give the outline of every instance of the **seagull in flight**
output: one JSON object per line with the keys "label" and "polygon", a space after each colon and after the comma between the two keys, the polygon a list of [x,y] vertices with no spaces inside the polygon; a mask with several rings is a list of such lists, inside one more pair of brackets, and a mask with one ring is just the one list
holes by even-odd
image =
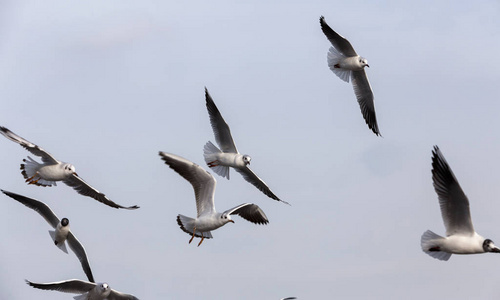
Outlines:
{"label": "seagull in flight", "polygon": [[473,227],[469,207],[469,203],[468,199],[461,188],[455,176],[438,147],[434,146],[432,161],[432,176],[434,188],[438,196],[442,216],[446,230],[446,237],[442,237],[429,230],[423,233],[421,240],[421,247],[424,252],[437,259],[446,261],[450,258],[452,254],[474,254],[490,252],[496,253],[500,253],[500,249],[494,245],[493,241],[485,238],[476,233]]}
{"label": "seagull in flight", "polygon": [[244,177],[245,180],[253,185],[269,197],[275,200],[290,204],[278,198],[270,189],[265,182],[254,173],[248,166],[252,158],[248,155],[243,155],[239,153],[234,142],[228,125],[223,118],[220,112],[214,102],[207,89],[205,87],[206,105],[209,115],[210,121],[215,137],[216,141],[220,148],[217,148],[210,140],[204,147],[204,157],[207,164],[214,172],[223,177],[229,178],[229,167],[233,168]]}
{"label": "seagull in flight", "polygon": [[72,164],[61,162],[56,159],[49,153],[40,147],[32,143],[17,135],[5,127],[0,126],[0,133],[10,140],[19,144],[34,155],[41,157],[43,163],[39,163],[30,157],[23,159],[24,164],[21,164],[22,174],[28,184],[32,184],[40,186],[56,186],[56,181],[62,181],[82,195],[91,197],[100,202],[114,208],[131,209],[137,209],[139,206],[124,207],[110,200],[107,196],[91,186],[76,174],[75,168]]}
{"label": "seagull in flight", "polygon": [[166,164],[185,179],[190,182],[193,187],[195,193],[197,212],[197,218],[192,218],[179,214],[177,217],[177,222],[182,230],[192,236],[188,243],[191,243],[195,236],[202,238],[198,245],[199,247],[205,238],[209,239],[212,238],[211,231],[219,228],[230,222],[234,223],[230,215],[238,215],[246,220],[256,224],[266,224],[269,222],[266,215],[256,204],[244,203],[220,213],[215,210],[214,199],[216,184],[215,178],[208,172],[195,163],[176,155],[159,151],[159,154]]}
{"label": "seagull in flight", "polygon": [[21,195],[6,191],[0,190],[6,195],[16,200],[22,204],[32,209],[40,214],[55,230],[49,230],[49,233],[56,246],[66,253],[68,253],[65,244],[66,241],[79,260],[86,275],[89,281],[94,282],[94,280],[86,253],[83,246],[70,230],[69,221],[67,218],[59,219],[47,205],[42,202]]}
{"label": "seagull in flight", "polygon": [[53,290],[67,293],[82,294],[74,297],[72,297],[76,300],[138,300],[138,298],[132,295],[119,292],[110,288],[107,283],[96,283],[73,279],[64,281],[48,283],[36,283],[26,280],[27,285],[44,290]]}
{"label": "seagull in flight", "polygon": [[373,93],[365,71],[363,67],[369,67],[368,63],[366,59],[358,55],[348,40],[331,29],[325,20],[321,15],[320,20],[321,29],[333,46],[329,50],[327,58],[329,68],[342,80],[348,83],[351,78],[355,94],[365,121],[369,128],[378,136],[380,133],[376,118]]}

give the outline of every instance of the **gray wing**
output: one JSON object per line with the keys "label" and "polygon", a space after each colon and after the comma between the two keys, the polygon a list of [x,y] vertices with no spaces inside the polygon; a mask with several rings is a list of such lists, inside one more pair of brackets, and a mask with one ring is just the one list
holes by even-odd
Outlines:
{"label": "gray wing", "polygon": [[348,57],[357,56],[357,54],[348,40],[343,37],[337,33],[332,29],[329,26],[326,22],[323,16],[320,17],[320,22],[321,28],[323,32],[331,43],[335,48],[337,51],[341,52],[344,56]]}
{"label": "gray wing", "polygon": [[435,190],[438,195],[441,212],[445,227],[447,236],[455,234],[467,234],[472,235],[475,233],[470,215],[469,202],[452,171],[438,147],[434,146],[432,161],[432,177]]}
{"label": "gray wing", "polygon": [[10,197],[16,200],[22,204],[32,209],[37,212],[55,229],[60,221],[53,211],[45,204],[39,201],[21,195],[6,191],[0,190],[5,194]]}
{"label": "gray wing", "polygon": [[8,129],[4,127],[0,126],[0,131],[6,138],[19,144],[34,155],[41,157],[43,162],[45,163],[56,164],[60,162],[50,154],[40,147],[32,143],[17,135]]}
{"label": "gray wing", "polygon": [[35,288],[46,290],[51,290],[69,293],[81,294],[87,292],[92,289],[96,286],[96,284],[80,280],[73,279],[64,281],[48,283],[36,283],[25,280],[27,284]]}
{"label": "gray wing", "polygon": [[68,244],[69,246],[75,254],[81,263],[83,269],[87,277],[90,282],[95,283],[85,250],[83,246],[79,241],[72,233],[73,232],[68,232],[67,239]]}
{"label": "gray wing", "polygon": [[256,224],[266,224],[270,223],[265,214],[260,207],[255,204],[245,203],[225,211],[223,215],[229,214],[232,215],[236,214],[249,221]]}
{"label": "gray wing", "polygon": [[125,294],[112,289],[107,299],[110,300],[123,300],[121,299],[128,300],[139,300],[138,298],[134,296],[129,294]]}
{"label": "gray wing", "polygon": [[351,79],[355,94],[365,121],[368,126],[376,135],[380,135],[376,118],[374,103],[374,97],[366,73],[364,69],[358,71],[352,71]]}
{"label": "gray wing", "polygon": [[164,152],[159,152],[159,154],[168,166],[180,175],[185,179],[190,182],[193,187],[196,199],[197,213],[198,217],[203,214],[208,212],[210,213],[215,212],[214,203],[214,197],[216,185],[216,180],[211,174],[198,165],[186,159],[176,155]]}
{"label": "gray wing", "polygon": [[270,190],[270,189],[264,181],[260,178],[247,166],[246,166],[242,168],[233,168],[242,175],[246,181],[250,183],[256,187],[266,195],[271,198],[275,200],[280,201],[286,204],[290,204],[280,199]]}
{"label": "gray wing", "polygon": [[127,207],[125,207],[120,205],[110,200],[107,196],[91,186],[76,174],[72,174],[68,179],[64,180],[64,183],[76,190],[79,194],[93,198],[98,201],[109,206],[114,208],[129,209],[136,209],[140,207],[136,205]]}
{"label": "gray wing", "polygon": [[230,129],[216,106],[207,89],[205,88],[206,101],[206,105],[209,115],[210,121],[214,134],[217,143],[223,152],[235,153],[239,153],[236,147],[231,134]]}

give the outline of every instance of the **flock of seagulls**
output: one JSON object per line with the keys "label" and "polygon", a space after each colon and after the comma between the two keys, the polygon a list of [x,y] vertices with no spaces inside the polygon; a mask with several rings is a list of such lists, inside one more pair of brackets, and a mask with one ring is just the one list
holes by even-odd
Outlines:
{"label": "flock of seagulls", "polygon": [[[446,261],[454,254],[500,253],[500,249],[489,239],[485,239],[474,231],[470,214],[469,202],[439,148],[435,145],[432,154],[432,177],[434,188],[437,194],[446,231],[446,237],[440,236],[429,230],[421,236],[421,247],[424,252],[437,259]],[[205,239],[211,239],[213,231],[229,223],[234,223],[232,216],[237,215],[251,223],[264,225],[269,223],[267,216],[257,204],[244,203],[221,212],[216,211],[214,202],[216,183],[216,179],[206,170],[189,160],[177,155],[160,151],[159,156],[168,166],[191,184],[194,190],[197,214],[196,219],[181,214],[177,215],[177,222],[181,229],[191,237],[189,243],[196,237],[200,238],[199,247]],[[118,300],[139,298],[111,289],[107,283],[95,283],[85,248],[71,231],[68,218],[60,218],[43,202],[8,191],[0,190],[6,195],[40,214],[52,228],[49,233],[55,246],[67,253],[66,243],[78,258],[88,281],[74,279],[49,283],[36,283],[26,280],[27,285],[40,289],[79,294],[73,299],[82,300],[99,299]],[[62,181],[80,194],[94,199],[112,208],[135,210],[140,206],[123,206],[114,202],[78,176],[73,165],[58,160],[42,148],[21,137],[5,127],[0,126],[0,133],[8,139],[20,145],[32,154],[41,158],[41,163],[28,156],[21,165],[21,172],[27,184],[46,187],[55,186],[57,181]],[[254,186],[269,198],[289,205],[287,201],[282,200],[272,192],[268,185],[249,168],[251,156],[238,152],[229,127],[205,87],[206,108],[218,147],[209,141],[205,145],[203,151],[204,160],[209,168],[218,175],[229,180],[230,168],[241,174],[245,180]],[[369,66],[367,60],[357,54],[349,41],[334,31],[321,16],[320,25],[323,32],[332,45],[327,55],[328,67],[343,81],[352,82],[354,92],[366,124],[377,136],[381,135],[378,127],[374,104],[374,96],[364,68]],[[281,300],[297,298],[289,297]]]}

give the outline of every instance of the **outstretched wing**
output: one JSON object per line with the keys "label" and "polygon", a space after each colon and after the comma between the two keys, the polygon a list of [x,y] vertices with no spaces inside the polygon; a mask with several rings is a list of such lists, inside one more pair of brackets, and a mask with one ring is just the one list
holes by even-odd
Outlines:
{"label": "outstretched wing", "polygon": [[441,212],[445,227],[447,236],[455,234],[463,234],[472,235],[475,233],[470,215],[469,202],[452,171],[438,147],[434,146],[432,161],[432,177],[435,190],[438,195]]}
{"label": "outstretched wing", "polygon": [[109,300],[139,300],[138,298],[134,296],[129,294],[125,294],[112,289],[108,297],[106,298]]}
{"label": "outstretched wing", "polygon": [[197,216],[207,213],[211,213],[215,212],[214,203],[214,197],[216,185],[216,180],[211,174],[196,164],[186,159],[176,155],[164,152],[159,152],[159,154],[168,166],[175,171],[185,179],[190,182],[193,187],[195,194],[197,210]]}
{"label": "outstretched wing", "polygon": [[222,116],[210,95],[205,87],[206,102],[206,106],[209,114],[210,121],[214,134],[217,143],[223,152],[238,153],[238,151],[233,140],[229,127],[225,121]]}
{"label": "outstretched wing", "polygon": [[19,144],[34,155],[41,157],[44,163],[56,164],[60,162],[50,154],[40,147],[32,143],[17,135],[8,129],[4,127],[0,126],[0,132],[7,138]]}
{"label": "outstretched wing", "polygon": [[68,231],[67,240],[69,246],[75,254],[81,263],[83,269],[87,277],[90,282],[95,283],[92,273],[85,250],[83,246],[79,241],[72,233],[73,232],[69,232]]}
{"label": "outstretched wing", "polygon": [[125,207],[120,205],[112,201],[103,194],[96,189],[91,186],[76,174],[72,174],[68,179],[64,180],[64,183],[76,190],[79,194],[93,198],[98,201],[114,208],[131,209],[136,209],[140,207],[136,205],[127,207]]}
{"label": "outstretched wing", "polygon": [[64,281],[48,283],[36,283],[25,280],[27,284],[35,288],[46,290],[52,290],[69,293],[81,294],[87,292],[92,289],[96,286],[96,284],[80,280],[73,279]]}
{"label": "outstretched wing", "polygon": [[246,166],[242,168],[233,168],[242,175],[246,181],[247,181],[256,187],[266,195],[271,198],[275,200],[280,201],[286,204],[290,204],[287,202],[279,199],[270,189],[264,181],[260,178],[247,166]]}
{"label": "outstretched wing", "polygon": [[53,211],[45,204],[37,200],[7,191],[1,190],[4,194],[16,200],[22,204],[32,209],[37,212],[55,229],[60,221]]}
{"label": "outstretched wing", "polygon": [[349,57],[356,56],[357,56],[357,54],[348,40],[343,37],[337,33],[332,29],[329,26],[326,22],[323,16],[320,17],[320,22],[321,28],[323,32],[334,47],[345,56]]}
{"label": "outstretched wing", "polygon": [[369,82],[364,69],[357,71],[351,71],[351,78],[354,91],[362,113],[366,123],[371,130],[377,135],[380,135],[376,118],[374,103],[374,96]]}
{"label": "outstretched wing", "polygon": [[249,203],[245,203],[225,211],[222,215],[228,214],[232,215],[236,214],[249,221],[256,224],[265,224],[270,223],[266,215],[258,205]]}

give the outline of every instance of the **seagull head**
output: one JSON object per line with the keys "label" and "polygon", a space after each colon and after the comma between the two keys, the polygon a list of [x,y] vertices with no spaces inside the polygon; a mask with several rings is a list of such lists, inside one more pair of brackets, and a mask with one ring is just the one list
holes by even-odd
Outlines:
{"label": "seagull head", "polygon": [[489,239],[485,239],[483,243],[483,250],[486,252],[500,253],[500,249],[494,245],[493,241]]}
{"label": "seagull head", "polygon": [[235,223],[231,218],[230,214],[226,213],[223,214],[222,213],[220,218],[221,218],[224,224],[231,222],[231,223]]}
{"label": "seagull head", "polygon": [[96,287],[99,292],[100,295],[103,296],[107,297],[110,293],[111,291],[109,285],[106,283],[99,283]]}
{"label": "seagull head", "polygon": [[61,226],[65,227],[69,225],[69,219],[65,218],[62,218],[61,221]]}
{"label": "seagull head", "polygon": [[76,173],[76,169],[75,168],[72,164],[66,163],[63,165],[65,172],[66,173],[70,175],[74,174],[77,175]]}
{"label": "seagull head", "polygon": [[362,57],[360,57],[359,60],[360,65],[363,67],[369,67],[367,59],[366,59]]}
{"label": "seagull head", "polygon": [[243,155],[243,160],[245,164],[245,165],[249,165],[251,160],[251,157],[248,155]]}

